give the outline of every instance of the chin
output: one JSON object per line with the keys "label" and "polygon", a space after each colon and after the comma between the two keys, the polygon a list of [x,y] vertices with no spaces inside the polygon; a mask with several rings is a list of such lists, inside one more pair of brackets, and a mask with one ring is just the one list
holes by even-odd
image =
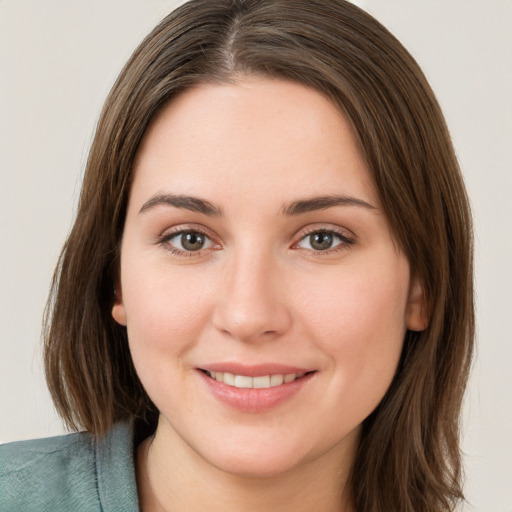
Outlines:
{"label": "chin", "polygon": [[269,478],[274,478],[292,471],[295,467],[299,466],[301,461],[297,457],[290,454],[279,454],[275,453],[271,454],[251,453],[227,453],[215,458],[210,461],[216,468],[228,474],[239,477],[246,478],[258,478],[262,479]]}
{"label": "chin", "polygon": [[213,442],[196,444],[196,451],[207,463],[228,474],[248,478],[274,478],[292,472],[296,469],[312,462],[329,450],[329,446],[325,446],[322,439],[317,439],[317,443],[308,444],[306,439],[281,432],[265,436],[265,431],[259,432],[254,431],[242,433],[238,432],[239,437],[232,431],[231,436],[219,437]]}

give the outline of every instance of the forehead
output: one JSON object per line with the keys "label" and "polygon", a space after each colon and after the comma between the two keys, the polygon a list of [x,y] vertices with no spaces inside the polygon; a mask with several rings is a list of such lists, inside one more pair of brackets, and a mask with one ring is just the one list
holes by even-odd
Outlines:
{"label": "forehead", "polygon": [[138,152],[134,168],[135,175],[132,194],[142,201],[145,196],[167,189],[177,193],[214,196],[220,191],[248,200],[262,197],[285,201],[294,199],[296,195],[352,194],[375,204],[378,198],[349,122],[337,107],[320,92],[294,82],[274,79],[251,78],[232,84],[201,84],[175,98],[159,113],[146,132]]}

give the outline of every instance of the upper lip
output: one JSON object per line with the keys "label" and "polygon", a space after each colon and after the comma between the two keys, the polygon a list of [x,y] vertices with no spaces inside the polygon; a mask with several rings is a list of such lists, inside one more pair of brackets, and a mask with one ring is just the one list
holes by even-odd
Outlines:
{"label": "upper lip", "polygon": [[253,365],[244,364],[235,362],[218,362],[204,365],[200,367],[201,370],[205,370],[211,372],[217,372],[230,373],[236,375],[241,375],[253,377],[268,375],[287,374],[304,374],[315,370],[311,369],[276,363],[264,363]]}

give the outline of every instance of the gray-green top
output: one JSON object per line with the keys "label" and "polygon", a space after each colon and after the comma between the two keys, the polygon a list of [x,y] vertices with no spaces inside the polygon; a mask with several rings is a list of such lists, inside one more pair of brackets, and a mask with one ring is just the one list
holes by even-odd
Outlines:
{"label": "gray-green top", "polygon": [[11,443],[0,446],[0,512],[76,512],[139,512],[134,465],[134,456],[133,425],[117,424],[105,437],[96,439],[89,433],[79,433],[44,439]]}

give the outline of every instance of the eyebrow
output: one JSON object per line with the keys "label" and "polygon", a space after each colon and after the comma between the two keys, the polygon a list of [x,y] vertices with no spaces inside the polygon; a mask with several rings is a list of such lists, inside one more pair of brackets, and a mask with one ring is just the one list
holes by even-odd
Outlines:
{"label": "eyebrow", "polygon": [[222,209],[214,205],[209,201],[195,197],[186,195],[178,195],[167,193],[165,194],[157,194],[144,203],[139,213],[143,213],[162,205],[185,209],[203,214],[209,216],[222,216]]}
{"label": "eyebrow", "polygon": [[[337,206],[357,206],[372,210],[376,209],[376,207],[363,200],[349,196],[341,195],[329,195],[297,200],[284,205],[281,209],[281,214],[287,216],[294,216],[314,211],[322,210]],[[222,216],[223,212],[221,208],[206,200],[192,196],[167,193],[165,194],[157,194],[144,203],[139,212],[143,213],[162,205],[185,209],[209,216]]]}
{"label": "eyebrow", "polygon": [[337,206],[354,206],[361,207],[372,210],[376,210],[376,207],[365,201],[354,197],[342,195],[330,195],[326,196],[322,196],[297,200],[283,206],[281,213],[287,216],[294,216],[309,212],[326,209]]}

